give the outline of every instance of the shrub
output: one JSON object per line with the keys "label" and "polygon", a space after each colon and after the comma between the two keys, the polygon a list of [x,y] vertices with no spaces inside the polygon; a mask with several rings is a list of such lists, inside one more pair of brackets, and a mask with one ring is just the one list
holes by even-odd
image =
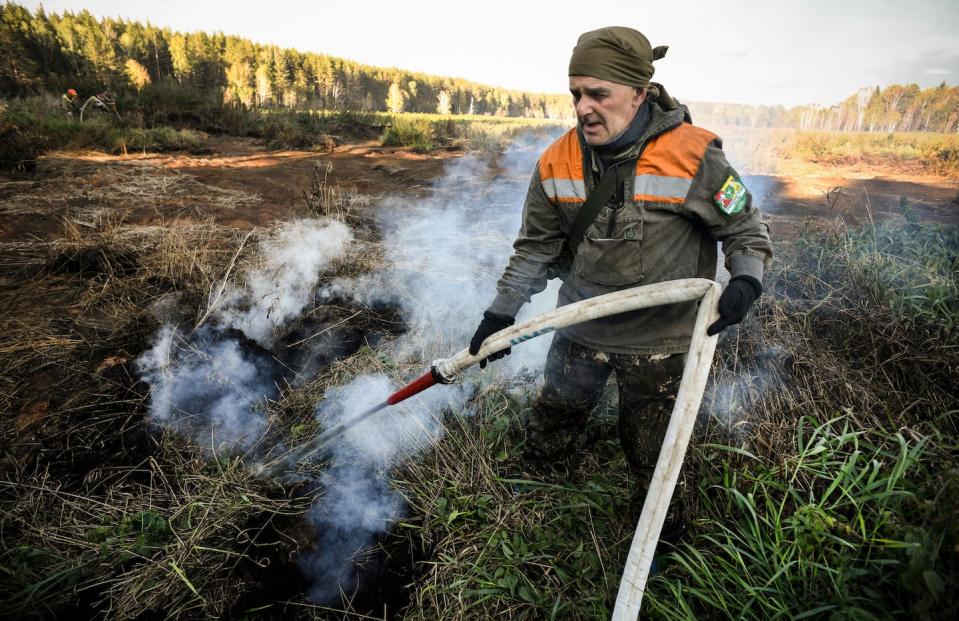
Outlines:
{"label": "shrub", "polygon": [[433,125],[425,119],[412,119],[401,116],[395,116],[392,123],[387,127],[382,136],[381,141],[384,146],[399,146],[406,147],[418,152],[430,151],[435,145]]}

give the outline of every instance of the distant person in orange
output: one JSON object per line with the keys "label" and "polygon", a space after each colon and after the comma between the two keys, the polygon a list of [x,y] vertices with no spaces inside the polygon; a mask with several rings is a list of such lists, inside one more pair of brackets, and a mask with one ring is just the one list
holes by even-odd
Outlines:
{"label": "distant person in orange", "polygon": [[63,107],[68,116],[73,117],[79,110],[80,105],[78,93],[75,89],[70,88],[62,95],[61,102]]}
{"label": "distant person in orange", "polygon": [[[721,242],[731,279],[718,301],[719,319],[707,329],[710,336],[742,320],[762,291],[763,272],[773,253],[767,228],[739,176],[726,159],[719,136],[693,125],[687,108],[669,96],[661,84],[652,82],[653,62],[666,56],[666,46],[653,47],[642,33],[627,27],[609,27],[581,34],[570,59],[568,77],[578,124],[546,149],[534,170],[513,255],[497,285],[497,293],[471,341],[470,352],[476,354],[487,337],[512,324],[519,309],[555,275],[564,280],[557,299],[560,306],[633,287],[692,277],[717,279],[717,241]],[[692,302],[635,311],[559,329],[546,359],[545,381],[526,426],[524,462],[531,471],[576,462],[590,413],[614,372],[619,393],[619,434],[625,457],[639,484],[633,507],[641,506],[662,444],[683,371],[698,305]],[[683,509],[674,502],[663,531],[663,539],[674,539],[684,529]],[[481,366],[510,352],[506,349],[484,361]]]}

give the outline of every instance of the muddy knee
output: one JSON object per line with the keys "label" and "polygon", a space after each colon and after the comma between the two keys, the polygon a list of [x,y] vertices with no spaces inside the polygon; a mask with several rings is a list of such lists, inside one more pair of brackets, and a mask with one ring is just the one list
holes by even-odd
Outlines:
{"label": "muddy knee", "polygon": [[525,430],[525,439],[524,458],[543,461],[558,461],[564,459],[577,449],[580,438],[584,432],[591,404],[584,400],[554,400],[543,395],[535,404]]}

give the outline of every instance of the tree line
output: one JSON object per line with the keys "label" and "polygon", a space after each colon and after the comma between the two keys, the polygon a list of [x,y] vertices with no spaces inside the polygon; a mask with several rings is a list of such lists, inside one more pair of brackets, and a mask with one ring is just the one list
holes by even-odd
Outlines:
{"label": "tree line", "polygon": [[[219,98],[224,103],[249,107],[492,115],[518,117],[565,118],[572,114],[571,98],[564,94],[538,94],[483,85],[458,78],[441,77],[394,68],[375,67],[332,56],[261,44],[237,36],[200,32],[183,33],[133,21],[94,17],[89,11],[49,13],[40,8],[33,12],[10,1],[0,6],[0,91],[5,97],[76,88],[85,94],[105,89],[134,94],[160,85],[189,89]],[[922,90],[915,84],[862,89],[833,107],[805,106],[792,107],[694,102],[690,104],[696,124],[850,131],[917,131],[951,133],[959,130],[959,87],[941,86]]]}
{"label": "tree line", "polygon": [[691,103],[690,107],[696,122],[702,125],[728,125],[754,127],[780,127],[813,130],[881,132],[908,131],[954,133],[959,131],[959,87],[950,87],[944,82],[937,87],[921,89],[916,84],[869,88],[862,89],[838,104],[831,106],[810,105],[793,107],[714,103]]}
{"label": "tree line", "polygon": [[959,87],[949,87],[943,81],[938,87],[921,89],[916,84],[902,85],[891,85],[884,88],[863,89],[833,107],[803,107],[796,110],[794,122],[798,128],[849,131],[889,132],[898,131],[913,131],[951,133],[959,132]]}
{"label": "tree line", "polygon": [[109,18],[98,19],[88,11],[49,13],[40,8],[33,12],[12,2],[0,7],[0,91],[8,96],[75,88],[90,91],[109,89],[119,92],[140,91],[162,81],[221,95],[224,102],[248,106],[305,109],[417,112],[556,118],[570,116],[569,96],[539,94],[488,86],[457,78],[441,77],[399,69],[375,67],[323,54],[300,52],[294,49],[256,43],[238,36],[201,32],[183,33],[133,21]]}

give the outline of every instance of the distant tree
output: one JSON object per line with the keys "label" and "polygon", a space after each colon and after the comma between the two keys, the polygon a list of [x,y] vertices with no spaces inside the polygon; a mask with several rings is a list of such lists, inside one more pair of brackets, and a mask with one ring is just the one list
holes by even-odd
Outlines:
{"label": "distant tree", "polygon": [[273,100],[273,89],[272,72],[268,65],[262,65],[258,67],[255,76],[255,83],[256,101],[260,106],[269,105]]}
{"label": "distant tree", "polygon": [[189,80],[192,70],[192,60],[187,48],[187,41],[184,35],[177,33],[170,40],[169,47],[174,76],[179,84],[183,85],[184,80]]}
{"label": "distant tree", "polygon": [[407,96],[406,106],[409,111],[414,112],[420,111],[418,104],[419,84],[414,80],[409,80],[405,89]]}
{"label": "distant tree", "polygon": [[393,113],[399,113],[404,111],[408,99],[408,95],[400,86],[397,82],[393,82],[389,88],[388,95],[386,101],[387,110]]}
{"label": "distant tree", "polygon": [[256,99],[257,85],[254,66],[256,60],[254,46],[247,40],[236,37],[228,37],[224,43],[224,60],[226,64],[226,88],[224,94],[224,102],[238,102],[244,105],[252,105]]}
{"label": "distant tree", "polygon": [[148,71],[144,66],[134,59],[130,58],[126,62],[124,66],[124,72],[131,85],[138,91],[142,91],[143,88],[151,82],[150,76]]}
{"label": "distant tree", "polygon": [[445,90],[440,90],[438,97],[438,101],[436,111],[438,114],[447,115],[451,113],[451,101],[449,93]]}
{"label": "distant tree", "polygon": [[[109,88],[134,92],[171,77],[184,88],[245,105],[281,105],[297,108],[384,110],[557,118],[571,118],[569,95],[538,94],[499,88],[459,79],[360,64],[350,60],[255,43],[246,39],[202,32],[184,33],[131,21],[95,17],[88,11],[47,14],[42,8],[32,12],[10,1],[0,0],[0,91],[14,96],[44,90],[57,92],[69,86],[83,90]],[[692,104],[694,119],[701,125],[777,126],[846,131],[918,131],[955,132],[959,127],[959,88],[942,83],[936,87],[923,89],[915,84],[865,88],[832,106],[759,106],[702,102]]]}
{"label": "distant tree", "polygon": [[35,61],[30,58],[27,45],[28,40],[25,30],[28,26],[30,15],[26,9],[17,5],[4,3],[0,7],[0,91],[7,93],[14,93],[32,90],[36,86],[37,76],[37,69]]}

